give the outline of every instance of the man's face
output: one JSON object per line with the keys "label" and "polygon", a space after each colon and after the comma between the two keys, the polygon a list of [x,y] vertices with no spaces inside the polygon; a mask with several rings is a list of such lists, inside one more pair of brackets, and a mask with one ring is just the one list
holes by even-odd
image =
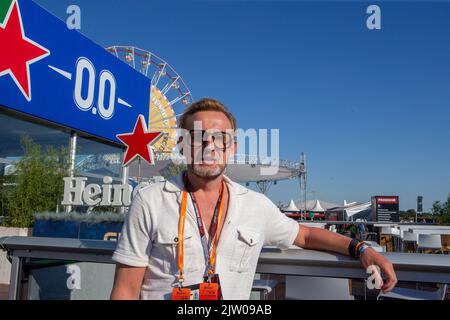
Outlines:
{"label": "man's face", "polygon": [[185,138],[183,149],[184,154],[188,161],[188,169],[198,176],[213,179],[219,176],[224,172],[228,160],[230,156],[234,155],[236,148],[233,129],[230,121],[223,113],[215,111],[200,111],[188,117],[185,129],[189,132],[189,136]]}

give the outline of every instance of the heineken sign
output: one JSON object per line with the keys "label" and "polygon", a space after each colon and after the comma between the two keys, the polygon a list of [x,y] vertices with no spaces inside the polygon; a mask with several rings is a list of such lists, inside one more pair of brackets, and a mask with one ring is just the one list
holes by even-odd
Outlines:
{"label": "heineken sign", "polygon": [[119,207],[124,206],[129,206],[131,203],[132,197],[134,197],[138,190],[149,185],[149,183],[145,182],[140,183],[134,188],[129,184],[113,184],[113,179],[108,176],[104,176],[102,185],[91,183],[86,185],[87,177],[67,177],[63,178],[64,182],[64,193],[62,205],[67,206],[115,206]]}
{"label": "heineken sign", "polygon": [[0,51],[0,107],[9,109],[48,121],[57,125],[121,144],[116,135],[131,131],[140,115],[144,116],[147,124],[149,114],[151,85],[150,80],[77,31],[68,29],[66,24],[30,0],[0,0],[0,41],[2,49]]}

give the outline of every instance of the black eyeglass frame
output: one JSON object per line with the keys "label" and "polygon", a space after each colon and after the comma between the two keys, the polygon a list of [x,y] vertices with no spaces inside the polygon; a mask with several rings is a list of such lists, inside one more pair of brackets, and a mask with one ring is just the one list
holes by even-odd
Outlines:
{"label": "black eyeglass frame", "polygon": [[[210,129],[208,130],[196,130],[192,129],[188,131],[189,133],[189,137],[187,140],[187,145],[197,147],[203,146],[207,142],[209,137],[212,137],[215,148],[224,150],[229,148],[232,146],[236,139],[234,133],[233,131],[233,133],[229,131],[219,131],[221,130],[214,131]],[[202,134],[201,145],[199,144],[194,144],[195,140],[193,136],[196,132],[201,132]],[[216,141],[217,141],[216,137],[213,136],[218,133],[221,133],[223,138],[222,137],[222,141],[223,145],[217,145]],[[228,139],[225,137],[229,137]]]}

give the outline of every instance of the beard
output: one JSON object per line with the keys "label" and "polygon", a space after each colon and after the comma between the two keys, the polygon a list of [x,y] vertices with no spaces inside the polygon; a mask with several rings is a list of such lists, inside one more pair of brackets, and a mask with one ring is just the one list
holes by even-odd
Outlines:
{"label": "beard", "polygon": [[227,167],[227,161],[222,153],[218,154],[214,152],[209,148],[198,150],[191,150],[190,158],[191,156],[191,163],[187,164],[188,169],[197,176],[202,178],[206,180],[213,180],[222,175]]}
{"label": "beard", "polygon": [[222,175],[226,168],[226,164],[207,165],[197,164],[188,164],[188,166],[192,172],[196,175],[200,177],[208,180],[212,180]]}

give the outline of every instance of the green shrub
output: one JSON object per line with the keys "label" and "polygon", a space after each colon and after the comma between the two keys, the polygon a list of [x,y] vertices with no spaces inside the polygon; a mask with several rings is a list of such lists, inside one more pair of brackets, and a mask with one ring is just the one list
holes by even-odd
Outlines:
{"label": "green shrub", "polygon": [[33,217],[37,220],[67,221],[86,222],[90,223],[111,222],[123,222],[125,215],[120,213],[110,212],[93,212],[88,214],[84,214],[75,212],[65,213],[67,212],[43,212],[39,213],[35,213]]}
{"label": "green shrub", "polygon": [[47,211],[55,211],[62,198],[64,187],[63,177],[67,175],[68,169],[68,155],[67,148],[62,147],[58,149],[48,145],[44,150],[40,145],[33,142],[31,138],[23,135],[21,142],[24,153],[23,157],[15,164],[15,174],[4,177],[1,182],[0,197],[2,210],[6,219],[3,223],[7,226],[16,227],[31,227],[33,223],[33,213]]}

